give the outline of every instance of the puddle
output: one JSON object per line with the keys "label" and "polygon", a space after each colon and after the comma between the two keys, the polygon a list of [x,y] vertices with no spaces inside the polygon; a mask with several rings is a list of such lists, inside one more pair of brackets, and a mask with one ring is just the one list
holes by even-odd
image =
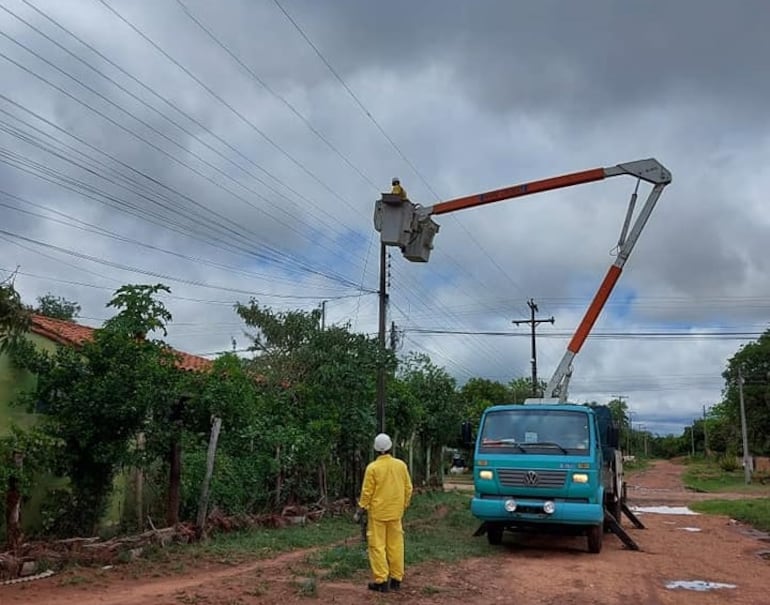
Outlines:
{"label": "puddle", "polygon": [[731,589],[736,588],[736,585],[732,584],[694,580],[686,581],[681,580],[677,581],[671,581],[666,584],[666,588],[671,589],[682,589],[703,592],[720,589]]}
{"label": "puddle", "polygon": [[680,527],[676,529],[679,529],[684,531],[693,532],[699,532],[703,531],[699,528],[695,527]]}
{"label": "puddle", "polygon": [[642,507],[636,506],[631,508],[632,512],[637,513],[669,514],[672,515],[697,515],[699,514],[684,506],[675,507],[671,506],[646,506]]}

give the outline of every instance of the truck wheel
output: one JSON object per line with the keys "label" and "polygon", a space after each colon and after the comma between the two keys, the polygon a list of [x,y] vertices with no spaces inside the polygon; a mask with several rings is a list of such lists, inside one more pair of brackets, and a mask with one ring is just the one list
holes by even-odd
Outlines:
{"label": "truck wheel", "polygon": [[588,551],[595,554],[600,553],[602,548],[603,536],[604,532],[602,523],[598,525],[590,526],[587,529],[587,539]]}
{"label": "truck wheel", "polygon": [[502,543],[503,525],[489,524],[487,526],[487,537],[489,545],[499,545]]}

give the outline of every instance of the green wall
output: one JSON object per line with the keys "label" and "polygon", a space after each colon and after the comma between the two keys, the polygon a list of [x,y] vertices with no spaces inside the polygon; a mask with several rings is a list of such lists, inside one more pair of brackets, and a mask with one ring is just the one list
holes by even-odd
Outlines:
{"label": "green wall", "polygon": [[[11,422],[27,427],[34,423],[34,415],[26,413],[23,408],[11,404],[22,392],[34,390],[36,383],[35,376],[26,371],[15,368],[6,354],[0,354],[0,437],[7,435],[10,431]],[[29,334],[28,337],[38,348],[50,351],[55,350],[57,344],[36,334]]]}

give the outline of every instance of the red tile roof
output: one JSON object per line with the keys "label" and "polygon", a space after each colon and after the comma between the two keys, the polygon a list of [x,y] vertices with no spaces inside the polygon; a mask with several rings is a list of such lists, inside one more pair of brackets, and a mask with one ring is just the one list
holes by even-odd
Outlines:
{"label": "red tile roof", "polygon": [[[59,344],[79,346],[93,338],[94,328],[67,321],[47,317],[33,313],[30,323],[30,331],[55,342]],[[202,357],[175,350],[177,357],[177,365],[180,369],[188,371],[203,372],[209,370],[212,366],[212,361]]]}

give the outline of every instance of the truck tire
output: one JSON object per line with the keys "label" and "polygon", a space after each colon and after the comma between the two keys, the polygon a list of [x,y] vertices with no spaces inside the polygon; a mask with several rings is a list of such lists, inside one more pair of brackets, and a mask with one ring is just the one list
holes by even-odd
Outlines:
{"label": "truck tire", "polygon": [[604,530],[602,524],[589,526],[586,533],[588,550],[590,553],[597,554],[601,552],[602,547]]}
{"label": "truck tire", "polygon": [[500,525],[489,523],[487,526],[487,540],[490,545],[499,545],[502,543],[503,529],[504,529],[502,525]]}

